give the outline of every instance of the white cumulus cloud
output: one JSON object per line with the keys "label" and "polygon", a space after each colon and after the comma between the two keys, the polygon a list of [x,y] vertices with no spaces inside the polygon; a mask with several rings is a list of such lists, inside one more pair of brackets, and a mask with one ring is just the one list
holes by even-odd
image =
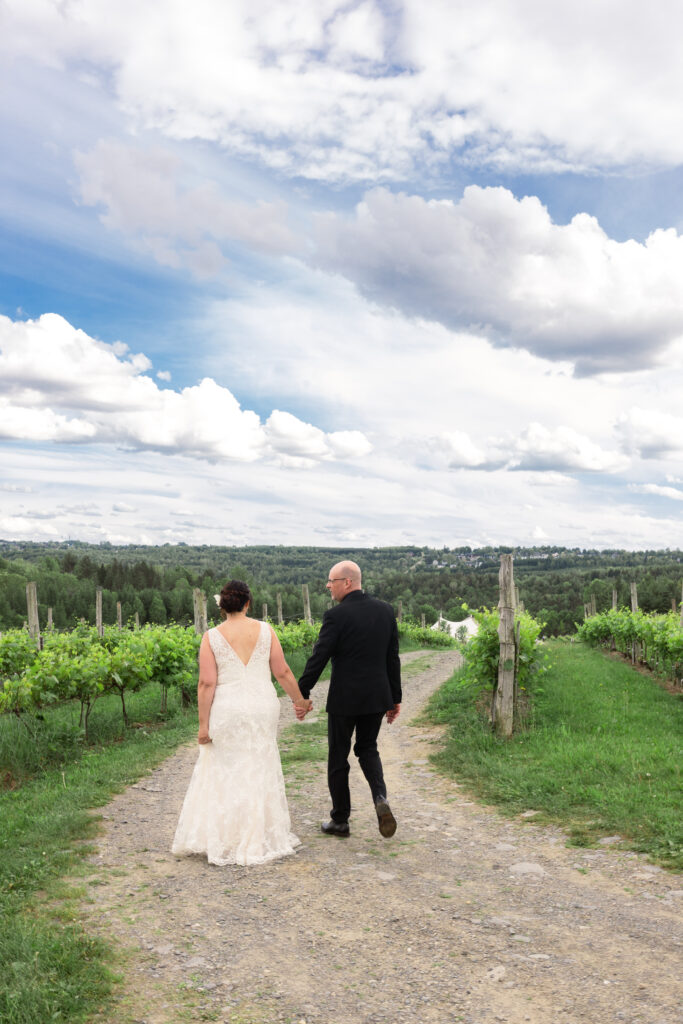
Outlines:
{"label": "white cumulus cloud", "polygon": [[318,265],[351,279],[365,296],[413,316],[437,320],[452,329],[482,332],[496,344],[524,348],[544,358],[572,360],[583,373],[631,369],[651,365],[671,342],[683,334],[683,238],[673,229],[656,231],[642,244],[632,241],[618,242],[608,237],[593,216],[578,214],[566,225],[555,224],[538,197],[517,198],[506,188],[467,187],[460,202],[425,199],[373,188],[357,207],[353,219],[330,213],[318,218]]}
{"label": "white cumulus cloud", "polygon": [[633,484],[628,487],[635,493],[650,494],[668,498],[674,500],[683,501],[683,490],[669,486],[665,486],[654,484]]}
{"label": "white cumulus cloud", "polygon": [[563,426],[548,428],[539,423],[531,423],[518,434],[501,437],[492,436],[476,444],[466,432],[446,432],[429,438],[423,447],[423,463],[435,468],[497,470],[501,469],[540,472],[548,475],[548,483],[567,483],[564,473],[580,472],[613,473],[625,469],[630,461],[623,453],[605,448],[573,428]]}
{"label": "white cumulus cloud", "polygon": [[264,425],[256,413],[242,408],[232,392],[209,377],[181,391],[161,388],[143,372],[152,366],[144,355],[129,356],[125,344],[109,345],[96,340],[55,314],[47,314],[35,321],[15,322],[0,316],[0,437],[19,440],[66,442],[98,442],[217,460],[251,461],[273,458],[303,459],[307,467],[321,460],[347,459],[366,454],[371,448],[365,436],[356,430],[326,433],[286,412],[274,411]]}

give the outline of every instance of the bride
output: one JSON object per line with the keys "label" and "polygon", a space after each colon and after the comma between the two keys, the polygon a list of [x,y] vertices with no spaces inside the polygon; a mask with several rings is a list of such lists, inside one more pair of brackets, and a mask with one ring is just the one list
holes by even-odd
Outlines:
{"label": "bride", "polygon": [[253,865],[291,854],[300,842],[291,829],[276,735],[279,716],[279,701],[271,680],[271,672],[294,703],[298,718],[303,718],[313,703],[302,696],[295,678],[286,661],[276,632],[266,623],[246,618],[252,596],[245,582],[231,580],[216,597],[224,622],[203,635],[199,655],[198,710],[200,751],[184,801],[172,847],[174,855],[205,854],[211,864]]}

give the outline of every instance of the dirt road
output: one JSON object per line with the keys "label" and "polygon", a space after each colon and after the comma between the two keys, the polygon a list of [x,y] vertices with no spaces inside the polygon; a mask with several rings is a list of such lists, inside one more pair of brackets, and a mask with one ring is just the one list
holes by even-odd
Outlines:
{"label": "dirt road", "polygon": [[[350,839],[325,838],[318,829],[329,808],[323,764],[304,764],[290,780],[289,796],[294,829],[304,844],[296,856],[255,868],[214,868],[198,858],[178,860],[168,852],[196,752],[196,746],[185,747],[107,807],[89,889],[89,926],[132,952],[120,1001],[107,1021],[164,1024],[195,1020],[329,1024],[492,1022],[674,1024],[680,1021],[681,921],[683,881],[635,855],[614,850],[609,842],[590,852],[568,847],[561,830],[532,825],[529,819],[509,821],[465,795],[457,785],[437,775],[427,761],[438,734],[410,722],[431,692],[452,673],[458,654],[403,655],[403,663],[418,659],[421,672],[407,676],[402,716],[380,738],[391,804],[400,825],[394,839],[381,840],[365,782],[355,764],[352,770],[353,818]],[[312,695],[322,707],[321,683]],[[293,721],[287,704],[282,720]]]}

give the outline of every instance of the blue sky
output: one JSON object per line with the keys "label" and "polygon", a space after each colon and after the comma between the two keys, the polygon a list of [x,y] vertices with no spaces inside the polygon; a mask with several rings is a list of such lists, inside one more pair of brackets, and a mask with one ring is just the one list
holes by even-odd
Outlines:
{"label": "blue sky", "polygon": [[5,0],[0,13],[0,124],[4,154],[0,170],[0,537],[158,543],[442,544],[550,544],[586,547],[683,547],[683,138],[677,130],[683,74],[680,8],[666,1],[649,10],[630,0],[551,6],[530,0],[266,2],[119,3],[115,22],[105,0]]}

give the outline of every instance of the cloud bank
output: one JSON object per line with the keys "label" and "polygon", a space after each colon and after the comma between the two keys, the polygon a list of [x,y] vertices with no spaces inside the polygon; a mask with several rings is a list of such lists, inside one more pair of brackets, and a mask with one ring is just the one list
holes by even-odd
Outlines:
{"label": "cloud bank", "polygon": [[326,433],[284,411],[274,410],[264,424],[254,411],[244,410],[231,392],[208,377],[181,391],[162,389],[144,372],[152,367],[145,355],[130,355],[123,344],[109,345],[92,338],[56,314],[45,314],[37,321],[15,322],[0,316],[0,439],[40,442],[103,443],[222,461],[252,462],[264,459],[306,468],[320,462],[359,457],[372,450],[368,440],[359,430]]}
{"label": "cloud bank", "polygon": [[675,130],[683,84],[683,65],[672,39],[680,22],[680,6],[670,0],[647,6],[635,0],[594,4],[587,0],[549,7],[534,0],[462,0],[455,6],[447,0],[398,0],[390,5],[378,0],[299,0],[295,6],[274,0],[195,0],[195,4],[165,4],[161,23],[157,6],[120,0],[115,21],[107,0],[85,0],[69,5],[46,0],[4,0],[3,48],[10,54],[59,66],[104,70],[102,80],[137,127],[156,130],[174,139],[203,139],[292,175],[327,181],[396,181],[415,173],[446,173],[454,153],[465,162],[508,170],[611,169],[631,165],[676,166],[683,160],[683,136]]}
{"label": "cloud bank", "polygon": [[537,197],[516,199],[508,189],[473,186],[466,188],[461,201],[430,200],[377,188],[367,194],[350,219],[338,214],[321,215],[317,222],[318,266],[351,279],[364,296],[413,316],[435,320],[452,329],[479,332],[498,345],[523,348],[545,358],[573,361],[579,373],[619,371],[653,365],[668,346],[683,334],[683,238],[674,229],[654,231],[643,244],[610,240],[593,216],[577,214],[568,225],[556,225]]}

